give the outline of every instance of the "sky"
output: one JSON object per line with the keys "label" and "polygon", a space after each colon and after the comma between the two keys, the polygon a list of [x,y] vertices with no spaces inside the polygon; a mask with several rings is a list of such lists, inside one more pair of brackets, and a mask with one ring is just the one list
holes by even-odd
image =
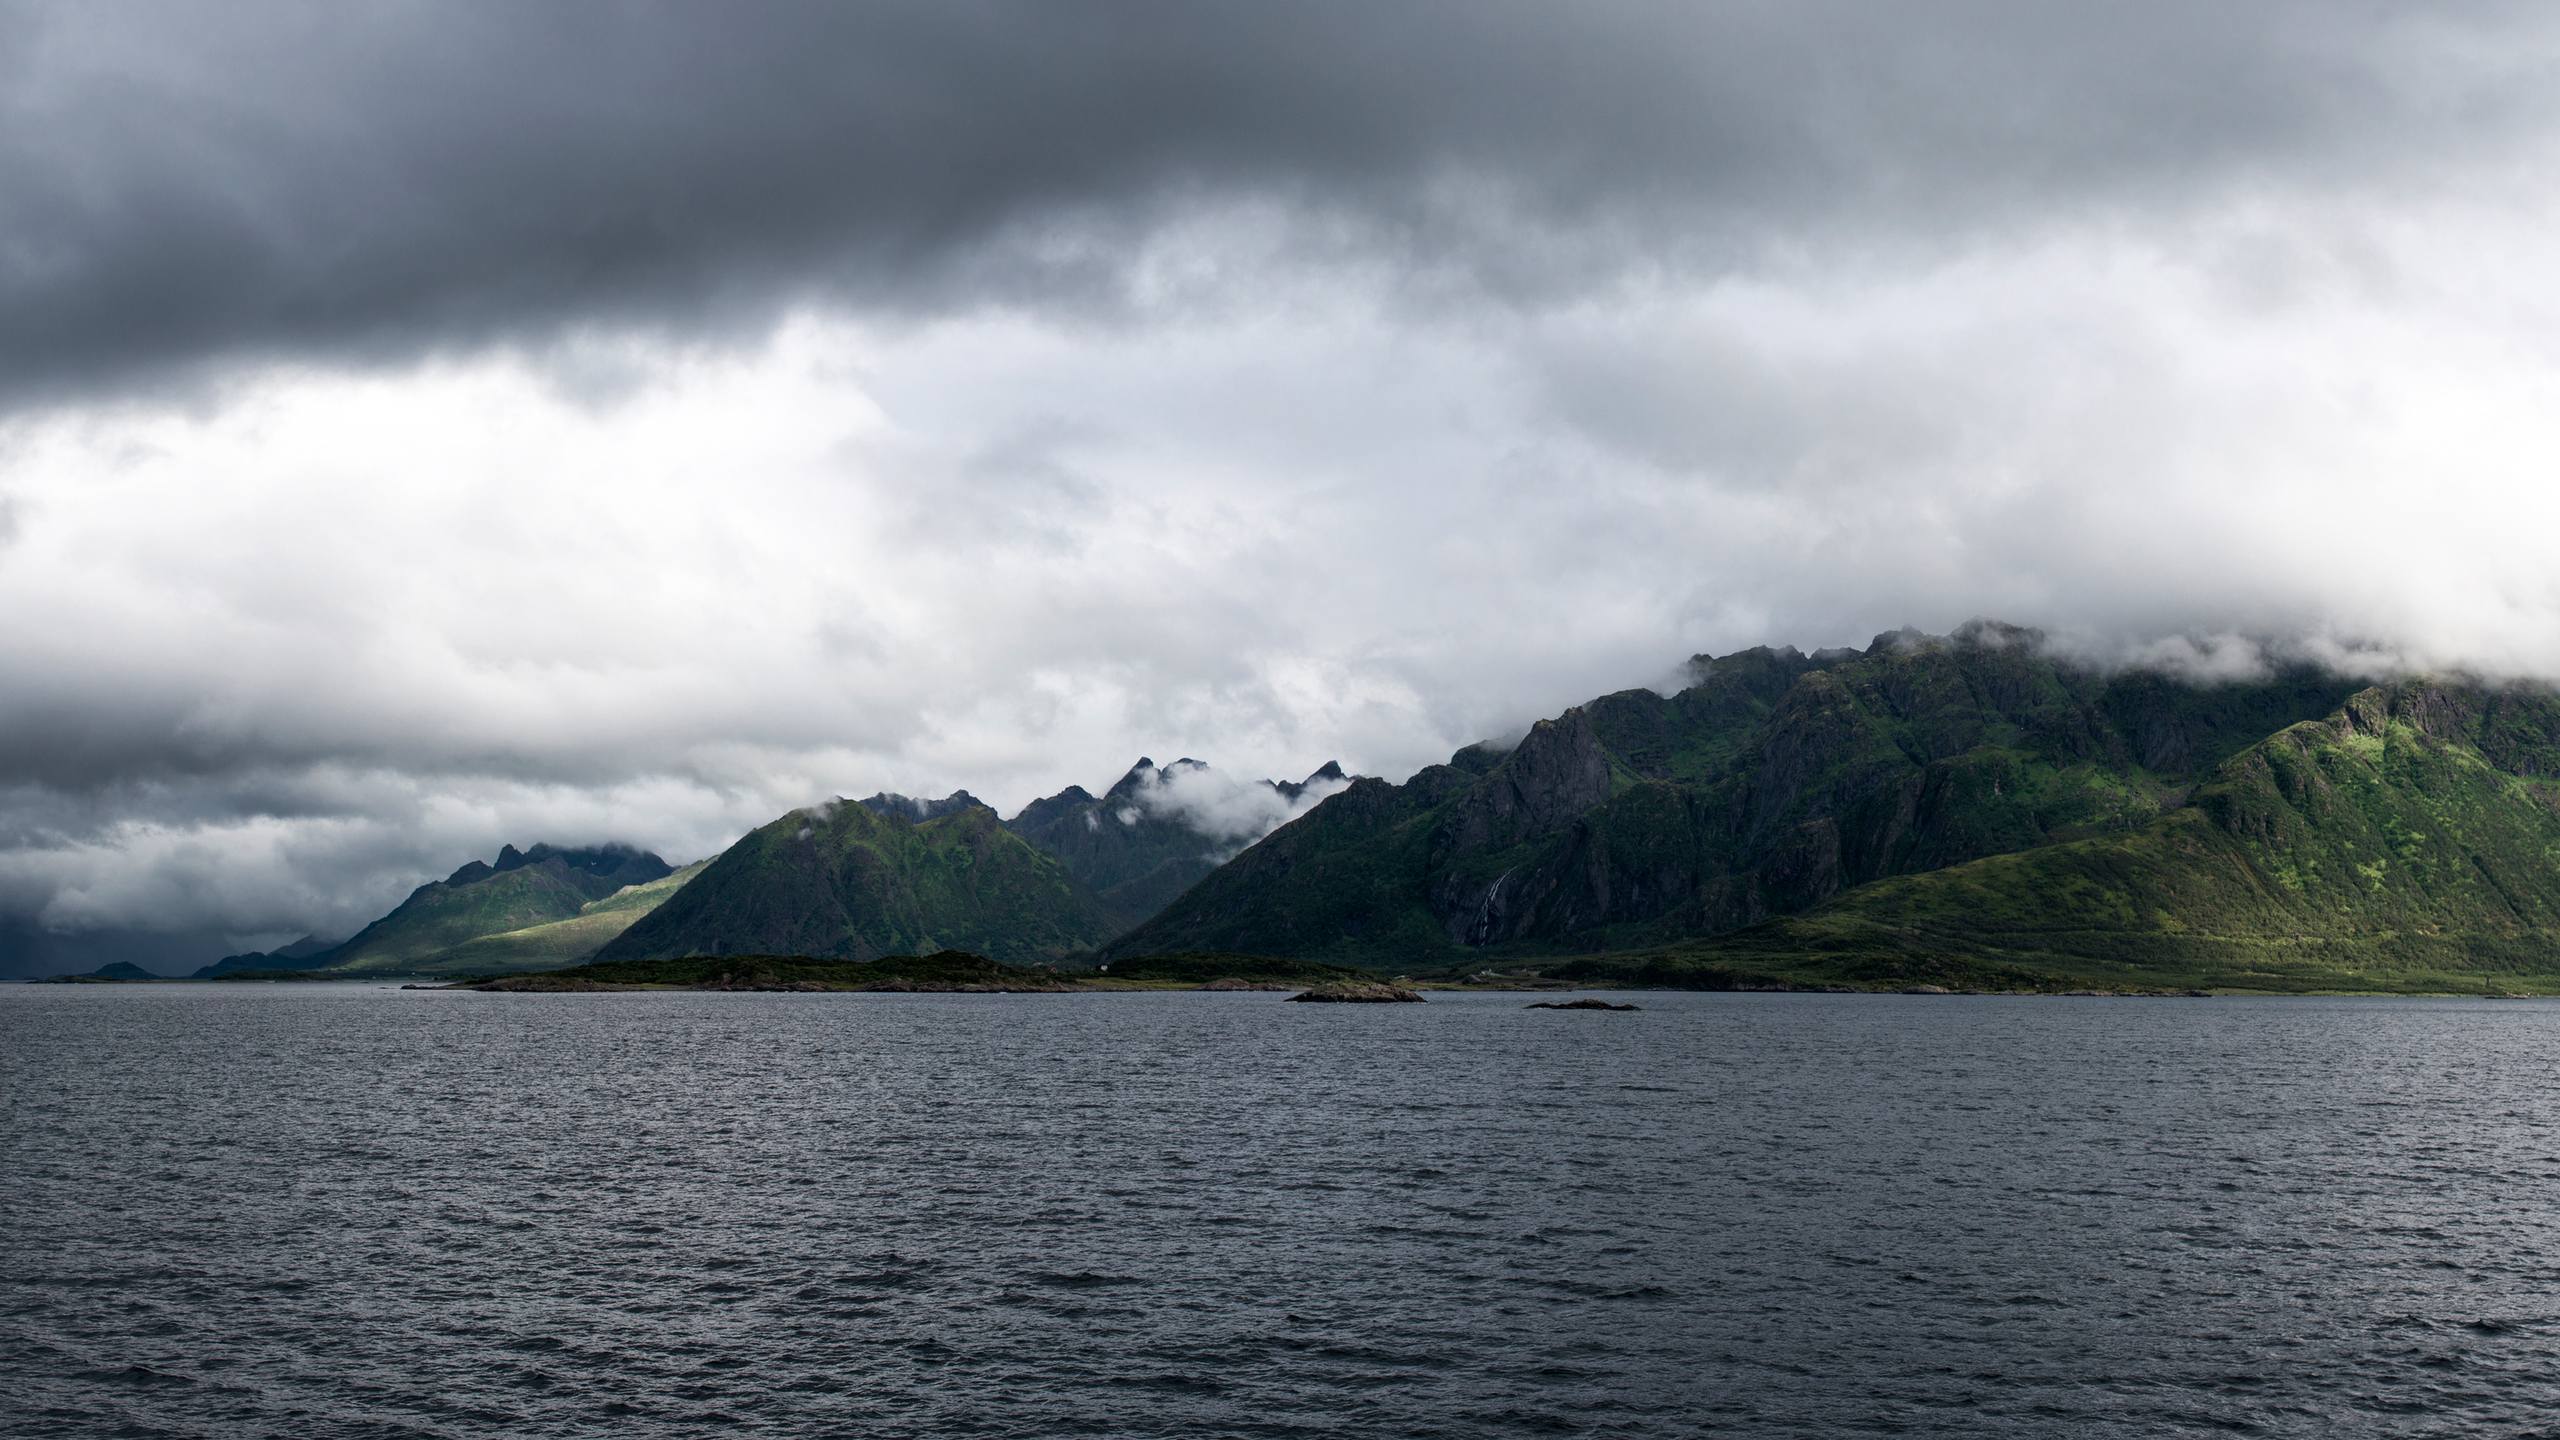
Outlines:
{"label": "sky", "polygon": [[424,880],[506,843],[631,841],[682,862],[823,796],[969,790],[1001,807],[1183,755],[1238,777],[1299,778],[1326,761],[1390,778],[1603,692],[1668,682],[1688,655],[2005,618],[2096,658],[2231,674],[2280,649],[2361,666],[2560,678],[2560,266],[2560,13],[2541,6],[2320,3],[1221,4],[70,3],[0,0],[0,971],[124,957],[175,969],[258,943],[352,930]]}

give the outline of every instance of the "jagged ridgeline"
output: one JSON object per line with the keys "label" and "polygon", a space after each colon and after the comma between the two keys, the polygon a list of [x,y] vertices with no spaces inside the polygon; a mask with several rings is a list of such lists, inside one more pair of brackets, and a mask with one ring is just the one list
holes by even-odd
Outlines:
{"label": "jagged ridgeline", "polygon": [[[1146,918],[1256,835],[1348,781],[1331,763],[1302,782],[1232,782],[1188,758],[1163,768],[1143,759],[1099,799],[1078,786],[1036,802],[1007,824],[965,790],[936,800],[885,794],[799,811],[753,833],[722,855],[672,872],[659,857],[626,847],[504,849],[494,864],[475,861],[414,892],[400,907],[341,945],[306,938],[272,952],[227,956],[197,972],[199,979],[268,972],[489,974],[563,967],[587,959],[788,952],[853,959],[961,946],[1014,962],[1040,962],[1083,951]],[[641,924],[716,866],[717,876],[663,919]],[[600,952],[634,928],[639,935],[608,958]]]}
{"label": "jagged ridgeline", "polygon": [[1009,964],[1223,953],[1423,970],[1502,960],[1577,976],[1688,984],[2208,985],[2263,989],[2560,989],[2560,707],[2549,689],[2415,681],[2375,687],[2309,666],[2212,684],[2074,662],[2018,628],[1978,621],[1947,637],[1897,631],[1858,651],[1759,650],[1693,660],[1685,689],[1611,694],[1540,723],[1515,744],[1472,747],[1398,785],[1324,768],[1300,784],[1226,781],[1195,761],[1140,763],[1100,796],[1074,786],[1004,821],[965,791],[934,801],[885,794],[792,812],[684,873],[629,849],[509,851],[428,886],[344,945],[229,958],[216,967],[489,972],[690,956],[795,955],[857,960],[965,949]]}
{"label": "jagged ridgeline", "polygon": [[1755,650],[1692,662],[1691,685],[1671,697],[1640,689],[1603,697],[1538,725],[1512,748],[1473,747],[1399,785],[1366,778],[1244,853],[1107,949],[1106,956],[1221,950],[1414,967],[1486,953],[1532,955],[1638,949],[1734,931],[1813,907],[1874,882],[2065,842],[2132,836],[2189,807],[2199,785],[2232,757],[2298,722],[2332,714],[2357,685],[2309,667],[2241,683],[2194,685],[2149,672],[2104,672],[2055,657],[2031,631],[1979,621],[1946,638],[1898,631],[1859,651]]}
{"label": "jagged ridgeline", "polygon": [[871,802],[838,802],[793,812],[751,833],[710,862],[691,882],[596,953],[597,963],[707,955],[793,955],[854,960],[962,949],[1013,964],[1052,960],[1090,948],[1120,928],[1108,908],[1056,860],[1005,828],[994,811],[962,793],[939,803],[876,795]]}
{"label": "jagged ridgeline", "polygon": [[[1008,828],[1054,858],[1096,893],[1122,930],[1148,919],[1213,871],[1256,830],[1223,836],[1204,834],[1195,817],[1163,800],[1189,783],[1206,781],[1211,771],[1205,763],[1185,757],[1160,768],[1144,757],[1098,799],[1079,785],[1031,803],[1007,823]],[[1329,762],[1301,782],[1260,781],[1228,792],[1248,806],[1258,797],[1270,804],[1269,825],[1311,795],[1317,798],[1348,782],[1338,763]]]}
{"label": "jagged ridgeline", "polygon": [[1009,822],[964,790],[935,800],[883,793],[794,812],[753,832],[714,860],[678,894],[596,954],[598,962],[726,955],[787,954],[859,960],[956,948],[1018,965],[1081,955],[1153,914],[1294,808],[1348,782],[1330,762],[1302,782],[1228,782],[1190,758],[1160,768],[1144,757],[1100,798],[1079,786],[1031,803]]}
{"label": "jagged ridgeline", "polygon": [[523,851],[507,845],[494,862],[470,861],[445,879],[420,886],[398,907],[338,946],[318,946],[308,938],[277,952],[227,957],[197,972],[201,979],[257,970],[310,970],[336,973],[411,972],[454,969],[451,953],[474,942],[579,920],[599,909],[618,917],[550,934],[554,942],[574,934],[584,945],[536,942],[519,953],[503,943],[482,949],[477,962],[502,968],[575,961],[619,928],[619,911],[653,900],[675,872],[657,855],[622,845],[567,849],[539,843]]}
{"label": "jagged ridgeline", "polygon": [[487,974],[554,968],[574,964],[591,955],[665,901],[702,871],[709,862],[699,861],[656,879],[633,884],[584,905],[575,914],[555,920],[476,937],[449,949],[418,967],[428,973]]}

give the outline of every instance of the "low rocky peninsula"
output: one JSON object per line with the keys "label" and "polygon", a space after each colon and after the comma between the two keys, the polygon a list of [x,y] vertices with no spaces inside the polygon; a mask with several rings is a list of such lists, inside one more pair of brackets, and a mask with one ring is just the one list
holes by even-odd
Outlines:
{"label": "low rocky peninsula", "polygon": [[1381,989],[1360,972],[1341,967],[1261,957],[1213,954],[1160,957],[1089,971],[1011,965],[969,952],[947,950],[921,956],[895,956],[864,960],[765,955],[688,957],[680,959],[591,963],[558,970],[461,979],[448,983],[407,988],[514,993],[558,993],[664,990],[719,991],[941,993],[1079,993],[1154,989],[1253,990],[1348,987]]}
{"label": "low rocky peninsula", "polygon": [[1318,984],[1301,993],[1288,997],[1293,1002],[1340,1003],[1420,1003],[1425,998],[1415,991],[1383,982],[1362,980],[1337,980]]}

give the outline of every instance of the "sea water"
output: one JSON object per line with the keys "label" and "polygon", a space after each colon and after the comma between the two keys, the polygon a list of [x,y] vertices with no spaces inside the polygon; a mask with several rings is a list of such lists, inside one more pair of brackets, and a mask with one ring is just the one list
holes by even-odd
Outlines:
{"label": "sea water", "polygon": [[1520,994],[1434,994],[1426,1005],[1298,1006],[1270,994],[891,995],[438,993],[354,985],[168,985],[0,989],[0,1434],[1201,1436],[2482,1434],[2552,1424],[2560,1399],[2560,1004],[2496,1001],[1633,995],[1637,1013],[1528,1010]]}

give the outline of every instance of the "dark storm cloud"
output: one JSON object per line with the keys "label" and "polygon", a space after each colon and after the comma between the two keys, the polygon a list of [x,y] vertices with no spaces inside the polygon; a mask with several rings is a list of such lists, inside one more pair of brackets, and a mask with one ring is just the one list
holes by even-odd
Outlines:
{"label": "dark storm cloud", "polygon": [[64,4],[15,9],[0,21],[0,387],[22,399],[237,355],[410,356],[424,349],[627,323],[716,337],[814,294],[913,311],[984,302],[1103,304],[1126,299],[1134,247],[1174,219],[1240,200],[1283,205],[1313,227],[1298,241],[1514,296],[1587,290],[1614,266],[1715,265],[1817,221],[1866,244],[1915,243],[2000,220],[2013,204],[2141,203],[2142,192],[2303,165],[2374,176],[2536,99],[2530,76],[2499,84],[2463,21],[2364,5],[1738,4],[937,4]]}

